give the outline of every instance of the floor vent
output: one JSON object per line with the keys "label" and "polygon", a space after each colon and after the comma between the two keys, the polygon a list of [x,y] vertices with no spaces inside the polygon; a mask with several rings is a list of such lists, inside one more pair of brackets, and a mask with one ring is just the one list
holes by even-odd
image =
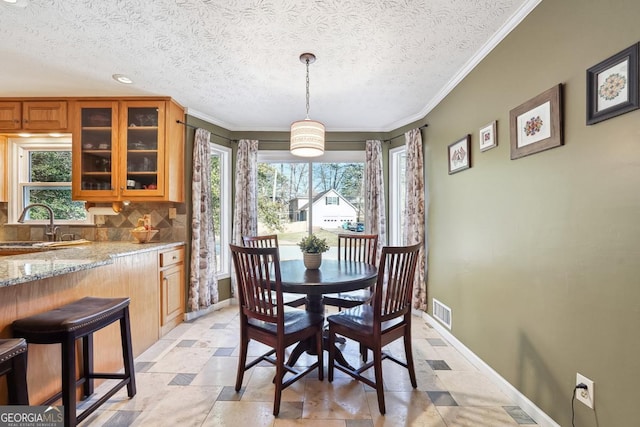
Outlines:
{"label": "floor vent", "polygon": [[451,329],[451,324],[452,320],[451,313],[451,309],[433,297],[433,317],[440,321],[442,323],[449,329]]}

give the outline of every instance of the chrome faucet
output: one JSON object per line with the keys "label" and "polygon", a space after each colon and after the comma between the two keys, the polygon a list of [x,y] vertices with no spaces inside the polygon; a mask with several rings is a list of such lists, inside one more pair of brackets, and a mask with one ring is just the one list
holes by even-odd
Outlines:
{"label": "chrome faucet", "polygon": [[57,235],[58,227],[54,225],[54,214],[52,208],[47,205],[39,203],[35,203],[29,205],[25,207],[17,221],[20,223],[24,223],[26,215],[29,210],[34,207],[42,207],[46,209],[49,215],[49,225],[45,226],[45,234],[49,241],[57,241]]}

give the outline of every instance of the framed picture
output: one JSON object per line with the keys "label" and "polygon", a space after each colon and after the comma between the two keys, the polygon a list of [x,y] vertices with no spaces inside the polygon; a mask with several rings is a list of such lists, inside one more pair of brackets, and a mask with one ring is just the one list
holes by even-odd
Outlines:
{"label": "framed picture", "polygon": [[639,54],[640,44],[635,44],[592,67],[587,70],[587,116],[586,121],[587,125],[594,124],[639,108],[639,87],[638,82]]}
{"label": "framed picture", "polygon": [[510,111],[510,130],[511,156],[512,160],[557,147],[563,144],[562,101],[562,85],[558,84]]}
{"label": "framed picture", "polygon": [[488,150],[497,146],[496,121],[493,121],[485,126],[479,130],[479,143],[480,151],[484,151]]}
{"label": "framed picture", "polygon": [[448,166],[449,174],[451,174],[470,168],[470,144],[471,136],[467,134],[466,136],[448,146]]}

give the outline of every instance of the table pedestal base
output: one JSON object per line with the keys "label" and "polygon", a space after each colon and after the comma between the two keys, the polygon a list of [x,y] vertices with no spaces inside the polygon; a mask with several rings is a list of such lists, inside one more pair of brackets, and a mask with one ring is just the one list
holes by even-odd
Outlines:
{"label": "table pedestal base", "polygon": [[[314,339],[309,339],[300,342],[299,344],[295,346],[287,361],[287,365],[293,366],[304,352],[311,355],[316,355],[316,347]],[[306,310],[310,312],[319,313],[324,315],[324,305],[322,301],[322,295],[307,295],[307,301]],[[335,352],[335,360],[340,364],[352,370],[354,369],[346,360],[340,350],[336,347]],[[323,333],[323,350],[328,351],[329,342],[327,329]],[[342,338],[342,342],[346,342],[346,339]]]}

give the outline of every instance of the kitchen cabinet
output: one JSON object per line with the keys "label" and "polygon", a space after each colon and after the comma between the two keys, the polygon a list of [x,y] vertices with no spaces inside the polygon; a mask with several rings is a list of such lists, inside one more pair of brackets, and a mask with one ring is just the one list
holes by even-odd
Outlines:
{"label": "kitchen cabinet", "polygon": [[7,140],[6,136],[0,135],[0,202],[4,202],[8,201],[8,163]]}
{"label": "kitchen cabinet", "polygon": [[184,246],[178,248],[159,252],[160,282],[160,336],[162,336],[179,324],[183,320],[185,296],[185,289]]}
{"label": "kitchen cabinet", "polygon": [[17,100],[13,101],[0,101],[0,131],[68,131],[68,102],[65,100],[40,100],[20,101]]}
{"label": "kitchen cabinet", "polygon": [[73,199],[91,202],[137,201],[161,201],[184,202],[184,127],[176,122],[184,120],[184,109],[169,98],[144,98],[121,100],[84,100],[75,102],[73,136],[73,167],[72,190]]}

